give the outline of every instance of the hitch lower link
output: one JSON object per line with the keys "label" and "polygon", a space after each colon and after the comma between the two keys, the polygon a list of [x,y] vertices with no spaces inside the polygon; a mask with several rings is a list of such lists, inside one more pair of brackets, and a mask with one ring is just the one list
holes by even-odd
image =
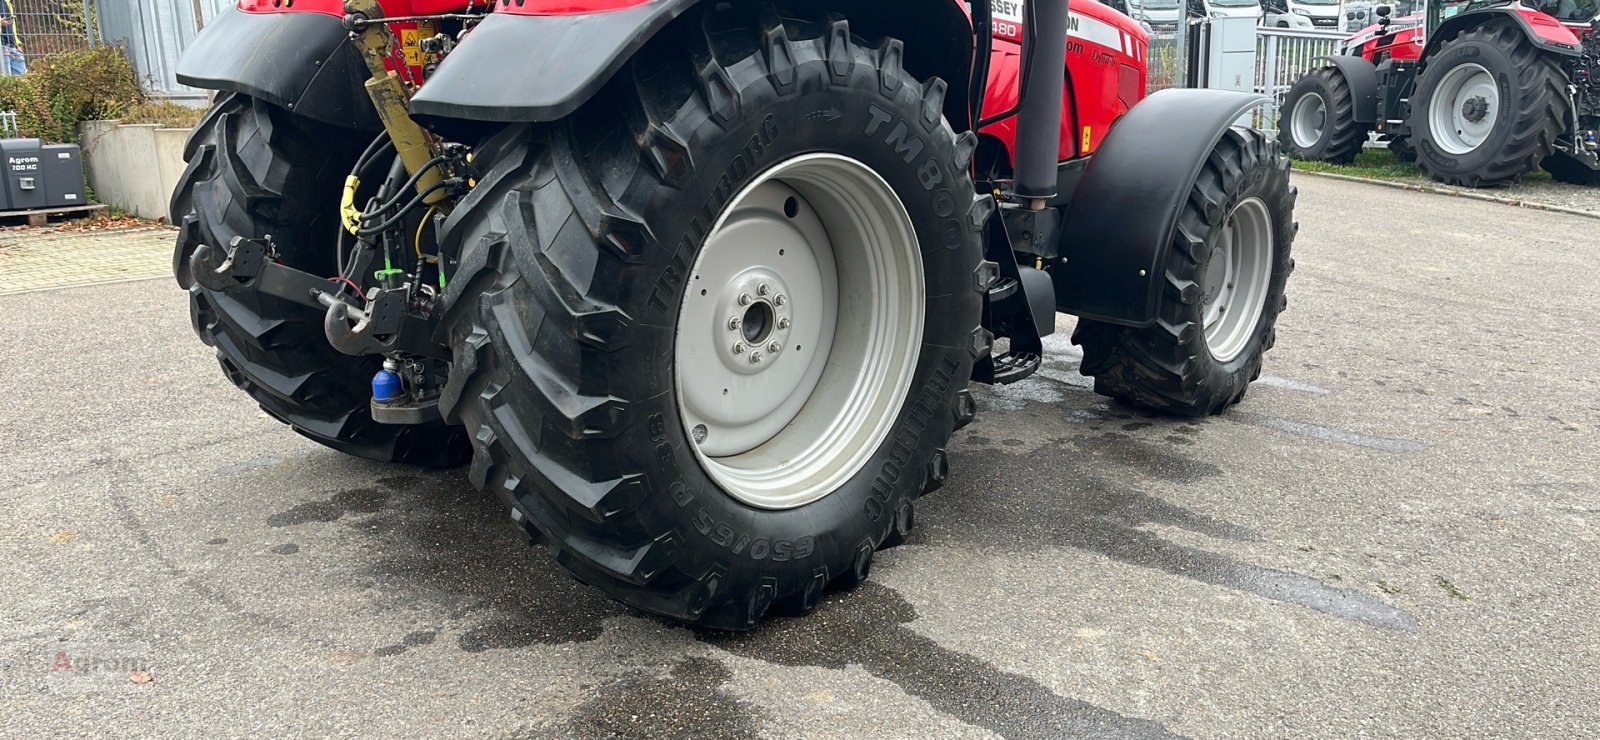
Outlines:
{"label": "hitch lower link", "polygon": [[[434,328],[428,319],[408,312],[408,286],[371,288],[364,296],[366,306],[355,306],[330,280],[280,264],[274,258],[277,251],[270,236],[255,240],[236,235],[226,249],[201,244],[189,258],[194,281],[209,291],[232,294],[260,293],[325,311],[323,323],[325,338],[337,351],[350,356],[386,355],[385,368],[374,381],[373,419],[381,423],[414,424],[438,418],[437,396],[428,399],[414,398],[399,386],[401,374],[394,358],[404,356],[449,360],[444,349],[430,339]],[[420,379],[423,371],[404,374]],[[363,271],[370,259],[357,266]]]}

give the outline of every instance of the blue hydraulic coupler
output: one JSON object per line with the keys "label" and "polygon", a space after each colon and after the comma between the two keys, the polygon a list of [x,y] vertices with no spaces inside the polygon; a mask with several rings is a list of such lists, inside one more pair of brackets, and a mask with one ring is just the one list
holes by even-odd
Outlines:
{"label": "blue hydraulic coupler", "polygon": [[372,391],[373,399],[378,402],[388,402],[400,398],[404,393],[402,380],[398,374],[388,369],[382,369],[373,376],[372,383]]}

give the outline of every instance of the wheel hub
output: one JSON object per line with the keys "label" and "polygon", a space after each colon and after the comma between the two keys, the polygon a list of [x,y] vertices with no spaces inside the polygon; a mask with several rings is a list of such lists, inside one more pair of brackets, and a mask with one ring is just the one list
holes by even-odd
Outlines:
{"label": "wheel hub", "polygon": [[1493,77],[1485,67],[1475,63],[1465,63],[1449,69],[1443,76],[1435,88],[1429,103],[1426,117],[1429,133],[1435,145],[1448,154],[1461,155],[1475,151],[1487,140],[1496,125],[1500,100],[1498,87]]}
{"label": "wheel hub", "polygon": [[[720,320],[722,332],[726,337],[723,361],[729,370],[744,375],[755,375],[777,367],[776,361],[789,345],[788,340],[795,331],[794,316],[797,308],[792,302],[788,285],[773,268],[752,268],[737,275],[719,290],[718,310],[711,318],[714,323]],[[812,306],[802,310],[802,315],[816,307]],[[807,316],[818,321],[821,316]]]}
{"label": "wheel hub", "polygon": [[1270,281],[1274,248],[1271,214],[1262,199],[1253,197],[1242,201],[1230,211],[1213,248],[1202,282],[1203,321],[1207,347],[1215,360],[1226,362],[1238,357],[1249,344],[1264,309]]}
{"label": "wheel hub", "polygon": [[1305,149],[1314,146],[1321,140],[1326,123],[1327,113],[1326,102],[1320,94],[1312,92],[1301,97],[1292,110],[1290,116],[1290,132],[1296,146]]}
{"label": "wheel hub", "polygon": [[926,291],[915,230],[895,191],[866,165],[839,155],[809,153],[775,166],[735,197],[706,240],[691,271],[679,316],[673,363],[680,415],[699,462],[720,488],[744,504],[767,509],[793,508],[825,497],[860,469],[887,437],[908,394],[921,345]]}

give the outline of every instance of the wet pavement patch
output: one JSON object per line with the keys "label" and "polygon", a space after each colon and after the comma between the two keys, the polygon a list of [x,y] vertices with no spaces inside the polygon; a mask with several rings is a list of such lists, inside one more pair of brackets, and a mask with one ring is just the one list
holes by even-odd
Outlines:
{"label": "wet pavement patch", "polygon": [[854,590],[828,598],[814,613],[799,619],[772,619],[756,631],[736,634],[704,633],[699,639],[734,654],[783,665],[840,669],[855,664],[878,678],[887,680],[945,714],[1008,738],[1115,737],[1125,738],[1168,737],[1173,735],[1157,722],[1128,717],[1089,703],[1060,696],[1032,678],[1007,672],[968,654],[951,650],[905,626],[917,617],[914,608],[896,591],[869,581]]}
{"label": "wet pavement patch", "polygon": [[733,697],[721,689],[733,675],[728,668],[714,659],[695,656],[676,663],[665,676],[636,672],[601,687],[596,695],[576,708],[560,736],[580,740],[644,737],[743,740],[759,737],[759,709]]}
{"label": "wet pavement patch", "polygon": [[376,657],[388,657],[401,654],[412,648],[433,644],[437,635],[435,631],[417,631],[407,635],[397,644],[375,649],[372,654]]}
{"label": "wet pavement patch", "polygon": [[1371,436],[1306,422],[1286,419],[1239,411],[1234,411],[1224,418],[1234,421],[1290,433],[1304,437],[1368,448],[1396,454],[1420,451],[1427,448],[1425,444],[1411,440]]}
{"label": "wet pavement patch", "polygon": [[451,472],[383,479],[375,486],[385,494],[382,510],[347,524],[359,531],[377,557],[363,572],[364,586],[378,590],[398,606],[415,608],[449,623],[459,649],[474,652],[596,640],[601,634],[605,617],[634,613],[568,575],[561,567],[518,537],[498,499],[474,490],[459,473]]}
{"label": "wet pavement patch", "polygon": [[[1215,465],[1193,459],[1157,445],[1141,441],[1127,434],[1109,432],[1093,437],[1075,437],[1072,443],[1088,456],[1109,458],[1114,462],[1123,466],[1137,469],[1147,475],[1172,482],[1189,483],[1221,474],[1222,470]],[[1133,426],[1136,422],[1123,427]]]}
{"label": "wet pavement patch", "polygon": [[332,522],[349,513],[375,513],[381,510],[390,493],[380,488],[370,487],[359,487],[335,493],[327,500],[303,503],[267,518],[267,524],[272,527],[285,527],[318,522]]}
{"label": "wet pavement patch", "polygon": [[[934,545],[955,544],[1007,551],[1033,552],[1046,547],[1069,547],[1095,552],[1119,561],[1278,601],[1304,606],[1340,618],[1401,631],[1414,631],[1418,624],[1414,616],[1369,594],[1337,588],[1312,577],[1243,562],[1221,554],[1175,543],[1143,528],[1147,525],[1169,526],[1223,540],[1252,541],[1262,539],[1255,531],[1174,505],[1142,491],[1113,485],[1093,475],[1094,458],[1064,455],[1045,464],[1058,465],[1059,487],[1025,486],[1010,490],[997,488],[982,496],[932,496],[919,502],[919,530],[913,534],[913,543]],[[978,479],[1003,480],[1007,471],[1027,463],[1020,459],[990,450],[974,454],[952,451],[952,467]],[[1110,457],[1134,462],[1136,456],[1114,452]],[[960,522],[960,526],[940,526],[940,522]],[[1187,469],[1181,463],[1169,471]],[[1084,439],[1079,447],[1094,443]]]}

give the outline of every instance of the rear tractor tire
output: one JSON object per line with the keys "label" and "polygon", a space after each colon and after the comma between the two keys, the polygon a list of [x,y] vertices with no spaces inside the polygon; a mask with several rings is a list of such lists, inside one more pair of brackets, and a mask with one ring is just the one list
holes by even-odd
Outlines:
{"label": "rear tractor tire", "polygon": [[1351,162],[1359,153],[1366,138],[1367,126],[1355,122],[1353,96],[1348,82],[1335,67],[1323,67],[1308,73],[1292,86],[1281,107],[1278,139],[1283,151],[1304,160],[1345,164]]}
{"label": "rear tractor tire", "polygon": [[1468,30],[1443,43],[1427,62],[1412,97],[1409,128],[1418,166],[1431,177],[1447,184],[1471,187],[1496,187],[1511,184],[1535,169],[1555,151],[1556,140],[1566,128],[1571,106],[1565,75],[1547,52],[1538,51],[1521,28],[1509,23],[1490,23]]}
{"label": "rear tractor tire", "polygon": [[445,321],[457,361],[443,399],[446,413],[474,430],[473,483],[501,494],[520,524],[578,578],[641,610],[709,628],[750,629],[770,610],[792,614],[811,610],[829,588],[852,586],[867,577],[875,550],[902,542],[914,522],[913,502],[946,480],[946,441],[974,412],[966,387],[974,360],[989,344],[981,323],[981,226],[992,202],[976,197],[968,168],[978,140],[954,134],[943,116],[944,81],[919,81],[901,68],[902,45],[891,38],[870,46],[841,18],[749,18],[736,6],[667,29],[569,121],[505,129],[478,146],[479,183],[445,227],[445,246],[463,250]]}
{"label": "rear tractor tire", "polygon": [[1264,134],[1251,130],[1231,129],[1213,149],[1184,207],[1166,261],[1163,292],[1155,324],[1140,329],[1081,319],[1072,339],[1083,348],[1082,373],[1095,378],[1095,392],[1130,404],[1178,416],[1202,416],[1220,413],[1242,399],[1250,382],[1259,377],[1264,353],[1274,345],[1276,319],[1286,306],[1285,285],[1294,265],[1290,252],[1298,226],[1291,220],[1296,193],[1289,181],[1289,165]]}
{"label": "rear tractor tire", "polygon": [[350,357],[335,350],[325,339],[322,311],[255,292],[224,293],[207,290],[192,279],[189,258],[201,244],[224,248],[236,235],[254,239],[271,235],[284,265],[322,275],[337,275],[334,238],[341,183],[365,143],[355,133],[320,125],[265,102],[234,93],[220,99],[197,126],[186,147],[187,167],[171,202],[171,213],[181,228],[175,249],[174,272],[180,285],[189,291],[192,325],[203,342],[214,347],[224,374],[267,412],[304,436],[342,452],[373,460],[432,466],[462,465],[470,451],[462,428],[438,423],[410,426],[380,425],[370,417],[371,379],[381,366],[381,357]]}

